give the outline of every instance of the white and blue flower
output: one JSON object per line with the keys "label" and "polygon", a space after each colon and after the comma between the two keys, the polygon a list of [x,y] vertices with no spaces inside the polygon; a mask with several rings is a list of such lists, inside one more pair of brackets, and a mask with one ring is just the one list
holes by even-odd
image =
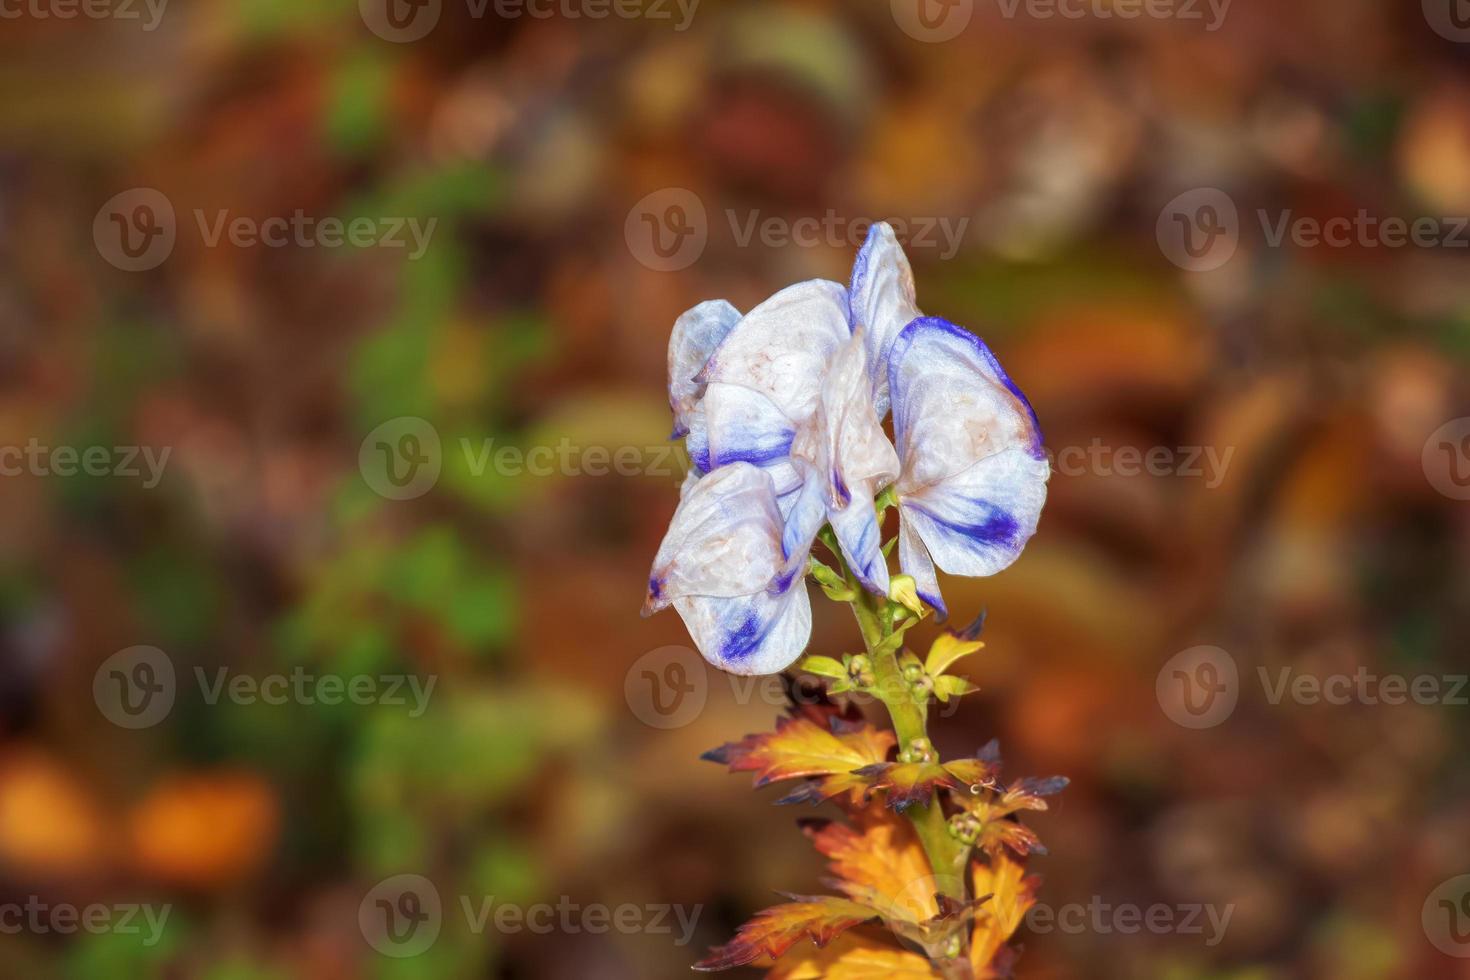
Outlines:
{"label": "white and blue flower", "polygon": [[[706,659],[720,668],[745,675],[783,670],[801,654],[810,636],[810,609],[804,578],[811,545],[823,524],[830,524],[848,566],[866,589],[886,597],[891,582],[873,497],[892,485],[900,508],[900,562],[930,604],[943,611],[935,568],[962,575],[989,575],[1012,562],[1036,527],[1048,472],[1033,412],[979,338],[944,321],[922,317],[915,304],[912,272],[890,226],[875,223],[855,263],[849,287],[817,279],[784,289],[742,316],[724,300],[701,304],[679,318],[669,345],[670,397],[676,436],[685,434],[694,469],[650,577],[645,614],[674,604]],[[881,428],[891,400],[898,449]]]}

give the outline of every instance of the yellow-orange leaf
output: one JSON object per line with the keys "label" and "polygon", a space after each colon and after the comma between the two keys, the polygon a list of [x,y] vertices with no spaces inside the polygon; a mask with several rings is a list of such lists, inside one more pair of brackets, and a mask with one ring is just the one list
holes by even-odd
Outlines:
{"label": "yellow-orange leaf", "polygon": [[985,980],[1003,975],[1000,962],[1005,945],[1021,924],[1026,914],[1034,904],[1039,878],[1026,876],[1023,864],[1000,850],[988,865],[976,864],[973,873],[974,894],[978,897],[987,895],[991,896],[979,910],[972,935],[970,957],[978,980]]}
{"label": "yellow-orange leaf", "polygon": [[708,956],[692,968],[699,971],[712,972],[750,964],[764,958],[776,959],[803,938],[808,938],[819,947],[824,946],[845,930],[878,916],[874,909],[846,899],[825,896],[810,898],[792,896],[797,900],[763,910],[739,929],[731,942],[711,950]]}
{"label": "yellow-orange leaf", "polygon": [[858,828],[820,821],[809,822],[803,826],[819,852],[830,859],[829,869],[840,879],[838,886],[849,897],[878,908],[890,919],[922,923],[938,914],[939,908],[935,899],[936,887],[928,859],[910,823],[882,808],[872,808],[861,813]]}
{"label": "yellow-orange leaf", "polygon": [[766,976],[767,980],[883,980],[890,977],[899,980],[931,980],[935,976],[926,960],[917,954],[879,943],[866,937],[848,933],[824,948],[792,950]]}
{"label": "yellow-orange leaf", "polygon": [[861,804],[868,794],[870,780],[856,772],[884,761],[896,741],[893,733],[865,724],[839,725],[835,731],[804,716],[781,718],[774,732],[747,736],[739,742],[732,742],[705,754],[704,759],[729,765],[730,771],[754,771],[756,787],[776,781],[803,778],[817,778],[816,789],[787,799],[808,798],[815,802],[846,793],[854,804]]}
{"label": "yellow-orange leaf", "polygon": [[981,760],[970,758],[948,762],[882,763],[863,770],[859,774],[872,779],[874,788],[886,791],[888,805],[901,812],[916,803],[926,804],[937,789],[963,790],[968,793],[975,787],[987,787],[994,784],[993,767]]}

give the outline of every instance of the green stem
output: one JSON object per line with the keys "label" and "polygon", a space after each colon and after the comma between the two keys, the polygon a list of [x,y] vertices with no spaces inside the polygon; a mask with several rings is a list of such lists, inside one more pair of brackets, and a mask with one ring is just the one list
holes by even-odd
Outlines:
{"label": "green stem", "polygon": [[[902,750],[907,750],[914,741],[927,738],[927,702],[915,697],[903,677],[896,650],[885,648],[882,641],[891,636],[891,627],[879,613],[873,597],[861,585],[848,567],[830,528],[824,528],[820,536],[833,554],[856,597],[851,602],[874,674],[876,692],[887,708]],[[967,897],[963,871],[965,845],[950,835],[939,799],[935,792],[927,805],[911,806],[907,812],[934,873],[936,884],[943,894],[961,901]]]}

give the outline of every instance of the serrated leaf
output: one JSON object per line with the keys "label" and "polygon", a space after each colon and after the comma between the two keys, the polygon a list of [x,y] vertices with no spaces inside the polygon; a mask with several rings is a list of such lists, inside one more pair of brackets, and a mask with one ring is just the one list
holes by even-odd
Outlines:
{"label": "serrated leaf", "polygon": [[889,806],[900,812],[917,803],[927,803],[937,789],[963,790],[963,794],[971,794],[976,787],[988,787],[994,785],[994,774],[990,765],[979,759],[961,759],[949,762],[883,763],[860,770],[858,774],[871,780],[874,789],[886,792]]}
{"label": "serrated leaf", "polygon": [[856,826],[822,821],[807,821],[802,826],[818,851],[829,859],[829,868],[838,880],[833,884],[848,897],[880,909],[885,919],[914,923],[923,923],[938,915],[940,910],[935,896],[938,891],[928,859],[910,823],[879,807],[860,812]]}
{"label": "serrated leaf", "polygon": [[824,948],[793,950],[783,957],[766,976],[766,980],[887,980],[933,980],[934,975],[927,961],[917,954],[892,947],[853,933],[846,933]]}
{"label": "serrated leaf", "polygon": [[707,956],[692,968],[697,971],[713,972],[750,964],[764,958],[777,959],[802,939],[809,939],[818,947],[824,946],[847,929],[877,917],[877,910],[847,899],[827,896],[810,897],[792,896],[793,901],[762,910],[738,930],[735,938],[727,944],[712,949]]}
{"label": "serrated leaf", "polygon": [[989,865],[977,864],[973,872],[973,891],[976,896],[990,895],[989,900],[977,915],[971,939],[970,958],[977,980],[990,980],[1004,975],[1010,959],[1004,955],[1004,947],[1035,903],[1035,894],[1040,882],[1039,878],[1026,876],[1023,864],[1001,852]]}
{"label": "serrated leaf", "polygon": [[779,719],[775,732],[750,735],[738,742],[729,743],[705,754],[704,759],[727,764],[732,772],[754,771],[756,787],[787,779],[816,778],[821,800],[847,793],[854,803],[861,803],[868,793],[870,780],[859,772],[885,759],[897,741],[893,733],[865,723],[853,724],[833,721],[825,728],[806,715]]}

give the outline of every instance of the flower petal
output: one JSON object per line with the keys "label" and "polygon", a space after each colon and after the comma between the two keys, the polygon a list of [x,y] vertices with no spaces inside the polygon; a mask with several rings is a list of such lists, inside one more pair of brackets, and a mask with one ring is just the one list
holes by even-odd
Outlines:
{"label": "flower petal", "polygon": [[[693,423],[688,442],[691,459],[705,472],[736,462],[745,462],[764,467],[773,467],[788,461],[795,425],[770,398],[748,387],[721,382],[712,382],[708,386],[703,400],[691,418]],[[777,486],[777,493],[787,493],[796,485],[788,467],[782,474],[782,485]]]}
{"label": "flower petal", "polygon": [[721,468],[687,486],[654,562],[644,608],[645,616],[666,607],[676,600],[687,596],[738,597],[764,592],[785,567],[780,545],[782,522],[770,476],[750,464],[741,463]]}
{"label": "flower petal", "polygon": [[866,240],[854,263],[849,293],[853,325],[865,331],[869,379],[879,419],[886,415],[890,401],[888,366],[891,348],[900,332],[909,322],[922,315],[916,305],[915,288],[911,267],[891,227],[884,221],[871,226]]}
{"label": "flower petal", "polygon": [[943,601],[933,560],[904,513],[900,509],[900,524],[898,545],[900,564],[903,571],[914,579],[917,593],[922,600],[936,610],[936,620],[941,622],[948,618],[948,611]]}
{"label": "flower petal", "polygon": [[740,320],[713,354],[701,375],[705,381],[741,385],[765,395],[792,422],[800,423],[815,410],[822,378],[833,353],[850,335],[846,290],[839,284],[822,280],[814,280],[787,287],[753,309]]}
{"label": "flower petal", "polygon": [[886,596],[890,577],[881,549],[881,534],[872,505],[875,493],[899,477],[899,459],[883,430],[875,411],[868,380],[863,332],[859,330],[835,355],[823,382],[820,401],[811,422],[800,429],[792,446],[793,461],[810,479],[817,476],[824,484],[827,515],[850,567],[868,590]]}
{"label": "flower petal", "polygon": [[882,552],[882,537],[871,495],[853,497],[845,508],[829,510],[828,517],[849,568],[868,591],[885,597],[889,592],[890,576],[885,557]]}
{"label": "flower petal", "polygon": [[796,577],[783,592],[774,593],[763,591],[752,595],[730,598],[688,596],[675,599],[674,604],[704,658],[718,668],[735,674],[750,675],[777,673],[789,666],[799,658],[809,643],[811,628],[810,600],[804,578]]}
{"label": "flower petal", "polygon": [[895,428],[904,469],[896,487],[904,521],[921,540],[938,567],[949,573],[975,576],[993,574],[1013,562],[1034,532],[1044,500],[1049,469],[1034,412],[984,344],[973,334],[944,320],[923,317],[906,326],[894,346],[890,366]]}
{"label": "flower petal", "polygon": [[715,300],[702,303],[685,312],[676,321],[671,335],[668,354],[669,395],[674,417],[674,439],[689,432],[689,416],[704,393],[704,385],[696,380],[713,352],[740,319],[740,312],[725,300]]}

